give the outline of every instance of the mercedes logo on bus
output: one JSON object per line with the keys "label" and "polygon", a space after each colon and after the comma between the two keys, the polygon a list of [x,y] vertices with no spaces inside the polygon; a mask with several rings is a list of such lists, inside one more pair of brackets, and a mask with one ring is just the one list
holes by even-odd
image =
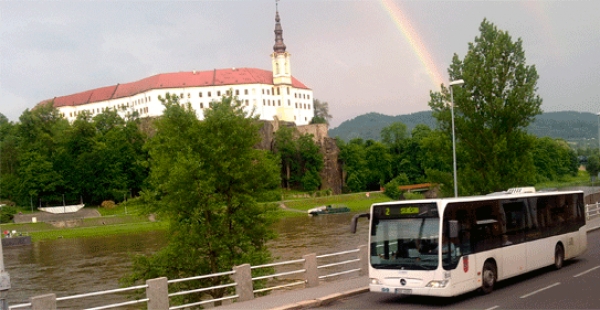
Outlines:
{"label": "mercedes logo on bus", "polygon": [[400,282],[401,285],[404,286],[406,285],[406,280],[405,279],[401,279]]}

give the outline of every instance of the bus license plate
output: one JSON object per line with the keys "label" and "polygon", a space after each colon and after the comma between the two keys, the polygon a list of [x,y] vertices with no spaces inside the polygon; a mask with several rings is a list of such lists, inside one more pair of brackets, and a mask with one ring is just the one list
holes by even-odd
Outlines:
{"label": "bus license plate", "polygon": [[410,289],[395,289],[395,293],[398,294],[408,295],[412,294],[412,290]]}

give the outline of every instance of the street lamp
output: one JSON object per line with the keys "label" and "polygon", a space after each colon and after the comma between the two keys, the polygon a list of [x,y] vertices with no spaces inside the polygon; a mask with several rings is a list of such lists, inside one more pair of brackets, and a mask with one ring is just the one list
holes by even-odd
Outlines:
{"label": "street lamp", "polygon": [[456,156],[456,150],[455,133],[454,114],[453,109],[454,111],[453,92],[453,86],[457,85],[461,85],[465,83],[463,79],[458,79],[460,80],[455,80],[450,82],[449,85],[451,97],[451,112],[452,132],[452,136],[453,158],[453,166],[454,188],[454,196],[458,198],[457,179]]}
{"label": "street lamp", "polygon": [[598,114],[597,112],[598,118],[598,135],[599,151],[600,153],[600,111]]}

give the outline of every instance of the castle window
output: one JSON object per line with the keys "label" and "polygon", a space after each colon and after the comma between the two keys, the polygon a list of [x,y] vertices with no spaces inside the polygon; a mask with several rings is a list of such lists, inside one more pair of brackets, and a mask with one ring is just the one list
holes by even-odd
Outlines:
{"label": "castle window", "polygon": [[204,107],[203,108],[203,104],[201,101],[200,106],[200,108],[203,109]]}
{"label": "castle window", "polygon": [[217,97],[221,96],[221,91],[217,91]]}
{"label": "castle window", "polygon": [[247,98],[245,101],[246,106],[249,106],[249,101]]}
{"label": "castle window", "polygon": [[271,90],[271,94],[275,95],[275,92],[273,87]]}
{"label": "castle window", "polygon": [[263,100],[263,106],[267,105],[266,104],[266,100],[264,98]]}
{"label": "castle window", "polygon": [[262,93],[264,96],[265,92],[265,89],[262,89]]}
{"label": "castle window", "polygon": [[248,95],[248,89],[245,89],[244,92],[245,95]]}
{"label": "castle window", "polygon": [[308,108],[310,111],[311,107],[310,104],[308,104]]}
{"label": "castle window", "polygon": [[288,106],[291,106],[291,102],[289,98],[287,101],[288,101]]}
{"label": "castle window", "polygon": [[207,94],[208,97],[211,97],[211,91],[208,91]]}
{"label": "castle window", "polygon": [[290,95],[290,89],[291,88],[287,87],[287,94]]}
{"label": "castle window", "polygon": [[202,98],[202,92],[199,92],[199,97]]}
{"label": "castle window", "polygon": [[277,88],[277,95],[280,95],[280,88]]}
{"label": "castle window", "polygon": [[310,99],[310,95],[307,95],[307,99]]}
{"label": "castle window", "polygon": [[278,106],[281,106],[281,100],[278,100]]}
{"label": "castle window", "polygon": [[183,99],[184,98],[184,94],[182,93],[180,93],[180,98]]}
{"label": "castle window", "polygon": [[238,96],[239,96],[239,89],[236,89],[235,91],[235,95]]}
{"label": "castle window", "polygon": [[191,98],[190,93],[188,93],[187,96],[189,98]]}

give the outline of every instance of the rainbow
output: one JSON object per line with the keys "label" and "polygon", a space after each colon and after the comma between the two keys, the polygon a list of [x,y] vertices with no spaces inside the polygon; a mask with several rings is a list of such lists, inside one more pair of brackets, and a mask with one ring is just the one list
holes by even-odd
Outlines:
{"label": "rainbow", "polygon": [[443,84],[445,80],[442,76],[441,72],[437,67],[431,56],[417,33],[411,25],[408,19],[403,12],[398,6],[397,4],[390,0],[381,0],[380,2],[382,6],[392,19],[398,28],[408,41],[415,54],[423,65],[427,73],[435,85],[436,88]]}

